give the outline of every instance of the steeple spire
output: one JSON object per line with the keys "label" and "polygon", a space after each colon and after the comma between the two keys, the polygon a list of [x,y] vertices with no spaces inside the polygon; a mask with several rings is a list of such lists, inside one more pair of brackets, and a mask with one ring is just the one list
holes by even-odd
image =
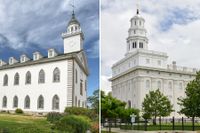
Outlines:
{"label": "steeple spire", "polygon": [[138,16],[140,12],[139,11],[139,4],[140,0],[137,0],[136,9],[137,9],[136,13]]}
{"label": "steeple spire", "polygon": [[137,14],[136,12],[137,16],[139,13],[139,9],[137,9]]}
{"label": "steeple spire", "polygon": [[72,18],[75,18],[75,0],[73,0],[73,3],[69,5],[73,6],[71,7],[73,8],[72,13]]}

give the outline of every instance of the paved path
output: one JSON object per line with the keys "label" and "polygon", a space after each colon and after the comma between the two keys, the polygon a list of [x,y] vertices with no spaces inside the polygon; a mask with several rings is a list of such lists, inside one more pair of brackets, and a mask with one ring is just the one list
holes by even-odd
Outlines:
{"label": "paved path", "polygon": [[[115,133],[200,133],[200,131],[144,131],[130,130],[120,130],[120,128],[112,128],[111,131]],[[108,131],[108,128],[102,128],[102,131]]]}

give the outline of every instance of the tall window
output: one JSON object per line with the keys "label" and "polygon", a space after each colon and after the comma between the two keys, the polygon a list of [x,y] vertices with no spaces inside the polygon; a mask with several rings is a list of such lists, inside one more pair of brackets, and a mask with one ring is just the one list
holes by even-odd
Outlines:
{"label": "tall window", "polygon": [[38,99],[38,109],[43,109],[44,107],[44,99],[42,95],[40,95]]}
{"label": "tall window", "polygon": [[55,68],[53,72],[53,82],[60,82],[60,70],[57,68]]}
{"label": "tall window", "polygon": [[75,107],[77,107],[77,96],[75,96]]}
{"label": "tall window", "polygon": [[133,42],[132,46],[133,48],[137,48],[137,43],[135,42]]}
{"label": "tall window", "polygon": [[83,95],[83,81],[81,79],[80,84],[80,95]]}
{"label": "tall window", "polygon": [[5,96],[4,95],[3,100],[2,107],[5,108],[7,107],[7,97]]}
{"label": "tall window", "polygon": [[18,97],[16,95],[13,99],[13,108],[17,108],[18,106]]}
{"label": "tall window", "polygon": [[169,82],[168,87],[170,89],[172,89],[172,84],[173,83]]}
{"label": "tall window", "polygon": [[31,84],[31,74],[29,70],[26,74],[26,82],[24,83],[28,84]]}
{"label": "tall window", "polygon": [[27,109],[31,108],[30,107],[30,97],[27,95],[25,98],[24,104],[24,108]]}
{"label": "tall window", "polygon": [[53,98],[52,103],[52,109],[54,110],[58,110],[59,108],[59,98],[56,94]]}
{"label": "tall window", "polygon": [[45,83],[45,73],[43,69],[41,70],[40,70],[39,74],[39,78],[38,83]]}
{"label": "tall window", "polygon": [[182,83],[179,83],[179,88],[181,91],[183,87]]}
{"label": "tall window", "polygon": [[148,80],[146,80],[146,88],[149,89],[150,87],[150,81]]}
{"label": "tall window", "polygon": [[75,76],[75,81],[77,84],[78,80],[78,76],[77,69],[75,70],[75,74],[76,78]]}
{"label": "tall window", "polygon": [[161,89],[161,81],[158,81],[157,84],[158,89]]}
{"label": "tall window", "polygon": [[141,41],[139,44],[139,48],[143,48],[143,43]]}
{"label": "tall window", "polygon": [[87,80],[85,80],[85,91],[87,91]]}
{"label": "tall window", "polygon": [[128,108],[131,108],[131,101],[129,99],[128,104]]}
{"label": "tall window", "polygon": [[17,72],[14,77],[14,85],[19,85],[19,74]]}
{"label": "tall window", "polygon": [[6,86],[8,85],[8,77],[7,73],[4,77],[3,85]]}

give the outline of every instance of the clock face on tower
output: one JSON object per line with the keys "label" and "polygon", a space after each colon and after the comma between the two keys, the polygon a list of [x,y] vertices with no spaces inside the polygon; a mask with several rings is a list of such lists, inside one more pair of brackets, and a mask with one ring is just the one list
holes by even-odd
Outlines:
{"label": "clock face on tower", "polygon": [[69,43],[70,47],[74,47],[76,43],[74,41],[70,41]]}
{"label": "clock face on tower", "polygon": [[65,53],[69,53],[77,51],[80,51],[82,48],[82,39],[80,34],[76,35],[75,35],[65,38],[64,39],[64,51]]}

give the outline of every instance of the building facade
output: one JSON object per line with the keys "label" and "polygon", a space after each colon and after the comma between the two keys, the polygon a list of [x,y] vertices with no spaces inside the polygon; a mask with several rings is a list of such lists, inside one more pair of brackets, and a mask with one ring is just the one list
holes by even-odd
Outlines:
{"label": "building facade", "polygon": [[55,49],[48,49],[48,56],[44,57],[40,52],[34,52],[31,60],[26,54],[21,55],[19,61],[14,57],[10,57],[8,63],[0,59],[0,111],[13,111],[18,108],[22,109],[24,112],[31,113],[37,113],[41,114],[54,111],[59,112],[64,112],[65,107],[86,107],[87,91],[87,82],[88,70],[87,61],[85,53],[83,49],[84,35],[81,29],[80,23],[77,20],[73,12],[72,17],[67,26],[66,32],[62,33],[62,37],[64,42],[64,53],[61,54],[57,53]]}
{"label": "building facade", "polygon": [[112,83],[112,95],[117,98],[127,103],[127,106],[135,108],[142,109],[142,103],[146,94],[150,91],[158,89],[166,96],[167,96],[173,105],[173,109],[176,110],[170,115],[177,117],[181,116],[177,113],[180,109],[180,106],[176,103],[178,102],[177,98],[185,96],[185,89],[188,83],[195,78],[196,73],[197,69],[177,66],[175,61],[172,62],[172,64],[167,64],[167,60],[168,58],[167,53],[157,51],[149,50],[148,47],[148,39],[146,34],[147,32],[144,25],[145,20],[140,14],[139,10],[137,8],[137,13],[130,21],[131,25],[128,31],[127,46],[127,51],[124,58],[119,61],[112,66],[112,77],[110,80]]}

